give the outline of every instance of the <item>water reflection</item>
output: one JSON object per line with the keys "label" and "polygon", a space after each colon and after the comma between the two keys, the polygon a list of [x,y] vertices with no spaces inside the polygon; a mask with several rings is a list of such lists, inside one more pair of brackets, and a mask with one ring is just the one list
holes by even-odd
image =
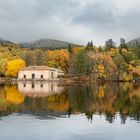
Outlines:
{"label": "water reflection", "polygon": [[26,96],[35,96],[39,97],[40,95],[40,97],[47,96],[55,94],[59,94],[63,91],[63,87],[58,85],[60,84],[56,82],[51,82],[45,83],[47,82],[40,82],[42,83],[38,82],[18,82],[18,91],[21,93]]}
{"label": "water reflection", "polygon": [[93,84],[76,84],[65,86],[63,86],[58,83],[21,83],[15,84],[6,84],[0,85],[0,115],[6,115],[15,112],[22,114],[28,114],[33,115],[41,119],[48,119],[52,118],[56,116],[59,117],[63,115],[67,115],[69,117],[73,114],[81,113],[85,115],[91,122],[95,114],[104,115],[107,122],[112,123],[115,121],[117,113],[120,114],[121,122],[124,125],[128,117],[134,120],[140,121],[140,85],[131,83],[120,83],[122,84],[114,83],[110,83],[102,85]]}

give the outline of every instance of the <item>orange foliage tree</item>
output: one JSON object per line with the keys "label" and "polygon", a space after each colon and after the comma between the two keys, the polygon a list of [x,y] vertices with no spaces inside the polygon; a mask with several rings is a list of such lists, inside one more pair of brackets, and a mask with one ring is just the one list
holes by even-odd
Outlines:
{"label": "orange foliage tree", "polygon": [[130,72],[133,76],[134,79],[140,78],[140,61],[138,61],[134,60],[129,63],[129,68],[128,68]]}
{"label": "orange foliage tree", "polygon": [[72,48],[72,53],[75,54],[76,54],[83,49],[85,48],[82,47],[76,47]]}
{"label": "orange foliage tree", "polygon": [[48,66],[59,68],[60,68],[66,72],[67,72],[68,68],[69,59],[70,55],[68,51],[66,50],[62,50],[64,49],[60,50],[52,50],[54,51],[50,50],[49,50],[47,54],[48,56]]}
{"label": "orange foliage tree", "polygon": [[115,64],[112,59],[108,54],[98,53],[89,53],[90,60],[92,64],[91,70],[91,74],[95,76],[93,77],[99,78],[108,79],[112,77],[113,73],[116,68]]}

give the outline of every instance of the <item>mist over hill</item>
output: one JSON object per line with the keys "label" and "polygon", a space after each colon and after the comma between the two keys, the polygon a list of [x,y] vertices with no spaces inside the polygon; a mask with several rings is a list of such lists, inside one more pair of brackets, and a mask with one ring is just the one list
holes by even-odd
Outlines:
{"label": "mist over hill", "polygon": [[[3,39],[1,36],[0,39],[0,45],[1,47],[10,46],[14,46],[14,45],[18,46],[22,48],[37,49],[46,49],[50,50],[59,49],[66,49],[70,47],[79,47],[84,45],[75,44],[70,42],[63,41],[52,39],[41,39],[34,41],[30,42],[26,42],[18,43],[18,44],[13,42],[6,39]],[[129,47],[134,47],[138,45],[140,45],[140,37],[135,39],[130,40],[127,44]]]}
{"label": "mist over hill", "polygon": [[0,37],[0,45],[3,46],[11,45],[16,44],[12,42],[4,39]]}
{"label": "mist over hill", "polygon": [[68,48],[69,46],[73,47],[78,46],[78,45],[71,43],[63,41],[56,40],[52,39],[41,39],[31,42],[20,43],[19,45],[24,48],[33,48],[31,49],[38,48],[53,49],[59,49]]}
{"label": "mist over hill", "polygon": [[130,41],[127,43],[129,47],[135,47],[136,45],[140,45],[140,37],[135,39],[134,39]]}

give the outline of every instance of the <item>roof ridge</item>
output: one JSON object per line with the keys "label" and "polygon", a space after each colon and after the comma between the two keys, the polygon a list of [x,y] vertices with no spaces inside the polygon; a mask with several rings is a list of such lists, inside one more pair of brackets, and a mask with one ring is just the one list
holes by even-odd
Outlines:
{"label": "roof ridge", "polygon": [[57,70],[62,71],[61,69],[50,67],[43,65],[41,66],[28,66],[22,69],[21,71],[26,70],[53,70],[53,71]]}

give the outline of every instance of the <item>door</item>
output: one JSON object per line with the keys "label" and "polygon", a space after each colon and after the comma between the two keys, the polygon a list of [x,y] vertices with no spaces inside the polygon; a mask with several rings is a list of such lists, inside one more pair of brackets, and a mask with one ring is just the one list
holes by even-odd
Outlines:
{"label": "door", "polygon": [[35,79],[35,74],[32,74],[32,79]]}

